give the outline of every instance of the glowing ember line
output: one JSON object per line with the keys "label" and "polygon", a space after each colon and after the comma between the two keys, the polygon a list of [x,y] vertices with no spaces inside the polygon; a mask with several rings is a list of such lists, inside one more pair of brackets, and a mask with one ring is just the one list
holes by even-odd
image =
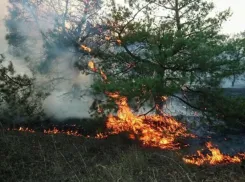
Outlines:
{"label": "glowing ember line", "polygon": [[[83,137],[90,138],[92,137],[88,135],[86,136],[82,135],[78,130],[66,130],[68,131],[63,130],[59,130],[59,129],[55,127],[52,129],[48,129],[43,131],[44,134],[54,135],[58,134],[62,134],[72,136]],[[35,131],[31,129],[22,127],[18,128],[20,129],[8,129],[8,131],[13,130],[11,131],[15,131],[26,132],[35,133]],[[108,135],[101,133],[97,133],[99,134],[96,134],[94,138],[99,139],[103,139],[108,137]]]}
{"label": "glowing ember line", "polygon": [[64,134],[74,136],[82,136],[76,129],[75,131],[69,130],[68,131],[60,130],[62,131],[58,130],[55,126],[54,129],[50,130],[52,129],[44,130],[44,134]]}
{"label": "glowing ember line", "polygon": [[[15,131],[26,132],[34,133],[35,131],[31,129],[30,129],[27,127],[28,128],[20,127],[17,129],[16,128],[11,130]],[[10,131],[10,129],[7,130]]]}

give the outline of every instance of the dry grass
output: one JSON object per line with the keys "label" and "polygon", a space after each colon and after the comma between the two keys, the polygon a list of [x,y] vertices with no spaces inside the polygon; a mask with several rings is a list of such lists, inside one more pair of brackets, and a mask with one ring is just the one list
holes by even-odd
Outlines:
{"label": "dry grass", "polygon": [[236,165],[217,166],[213,167],[207,166],[197,167],[184,164],[181,159],[181,155],[173,151],[161,151],[153,149],[144,149],[139,147],[135,144],[131,143],[122,136],[115,136],[105,140],[83,139],[85,138],[59,135],[44,135],[40,133],[31,134],[15,132],[6,132],[0,134],[0,181],[22,181],[26,182],[31,181],[39,182],[40,181],[61,182],[65,181],[98,182],[96,181],[109,182],[132,182],[185,181],[195,181],[199,182],[204,181],[228,181],[245,181],[245,172],[240,163]]}

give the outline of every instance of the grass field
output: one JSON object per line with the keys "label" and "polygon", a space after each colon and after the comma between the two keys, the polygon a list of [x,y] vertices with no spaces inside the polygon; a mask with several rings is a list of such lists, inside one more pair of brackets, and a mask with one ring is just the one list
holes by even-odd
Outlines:
{"label": "grass field", "polygon": [[155,149],[141,148],[137,143],[133,143],[126,139],[123,135],[113,136],[103,140],[87,139],[81,137],[77,137],[61,135],[45,135],[41,133],[23,133],[15,131],[9,131],[7,132],[1,132],[0,141],[0,181],[7,182],[16,181],[31,182],[29,181],[38,182],[67,182],[74,181],[95,182],[99,181],[104,182],[146,182],[189,181],[203,182],[201,181],[226,182],[245,181],[245,170],[241,164],[210,166],[203,166],[199,167],[185,164],[182,160],[181,151],[167,151]]}

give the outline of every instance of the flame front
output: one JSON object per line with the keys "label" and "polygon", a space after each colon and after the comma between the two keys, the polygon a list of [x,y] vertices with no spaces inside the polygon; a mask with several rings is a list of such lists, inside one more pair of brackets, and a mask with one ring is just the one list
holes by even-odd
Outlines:
{"label": "flame front", "polygon": [[111,129],[113,134],[117,134],[121,132],[130,132],[129,138],[134,139],[136,135],[137,139],[142,142],[143,146],[157,147],[163,149],[179,149],[179,143],[175,142],[177,137],[195,137],[188,133],[186,127],[184,126],[173,118],[169,116],[156,115],[138,116],[133,113],[128,105],[126,97],[121,96],[117,93],[107,93],[107,95],[116,100],[116,104],[118,105],[118,109],[117,116],[109,115],[106,125],[108,129]]}
{"label": "flame front", "polygon": [[[25,132],[35,133],[36,132],[32,129],[30,129],[27,127],[28,128],[20,127],[18,129],[14,128],[14,129],[11,130],[16,131]],[[11,129],[9,129],[8,127],[8,131],[10,131]]]}
{"label": "flame front", "polygon": [[[137,139],[142,142],[143,146],[157,147],[163,149],[179,149],[179,143],[175,142],[177,137],[194,137],[194,135],[188,134],[185,126],[178,122],[172,117],[165,115],[154,115],[140,116],[133,114],[127,102],[127,98],[119,95],[119,93],[105,93],[111,98],[115,99],[118,109],[117,116],[109,115],[106,124],[107,128],[111,130],[110,134],[117,134],[123,132],[129,132],[129,138],[133,139]],[[96,71],[94,64],[91,60],[87,65],[94,71]],[[107,77],[104,72],[100,69],[100,74],[104,80],[107,80]],[[162,100],[166,100],[168,97],[162,97]]]}
{"label": "flame front", "polygon": [[193,156],[187,156],[183,158],[184,162],[191,164],[194,164],[199,166],[201,165],[208,164],[213,165],[229,163],[240,163],[244,158],[245,160],[245,154],[239,154],[236,156],[231,156],[222,154],[220,150],[218,148],[214,147],[212,143],[207,141],[206,146],[210,152],[210,154],[205,155],[199,150],[197,151],[197,155]]}
{"label": "flame front", "polygon": [[[80,133],[78,129],[70,130],[62,130],[55,127],[52,128],[54,129],[44,129],[43,132],[44,134],[48,134],[52,135],[61,134],[72,136],[82,137],[91,138],[89,135],[85,136]],[[27,132],[34,133],[36,132],[32,129],[21,127],[17,128],[19,129],[10,129],[9,127],[8,131],[14,131]],[[101,133],[97,133],[94,137],[94,138],[99,139],[103,139],[108,137],[108,135]]]}
{"label": "flame front", "polygon": [[[130,139],[135,140],[139,140],[143,146],[152,147],[156,147],[162,149],[180,149],[180,144],[175,140],[180,137],[197,137],[187,132],[187,128],[181,123],[174,119],[174,118],[163,113],[160,115],[147,115],[143,116],[134,114],[131,110],[128,104],[127,98],[125,96],[121,96],[118,92],[110,93],[106,92],[105,94],[114,99],[118,107],[117,117],[111,114],[107,117],[106,126],[110,131],[106,134],[102,133],[95,134],[94,138],[98,139],[102,139],[106,138],[111,134],[118,134],[122,132],[127,132]],[[204,155],[202,151],[198,150],[196,155],[192,156],[187,156],[183,157],[183,161],[186,163],[198,165],[198,166],[206,164],[212,165],[234,163],[239,163],[245,159],[245,153],[240,153],[235,156],[231,156],[222,154],[218,148],[214,147],[211,142],[207,142],[206,146],[210,154]],[[85,136],[80,134],[79,130],[60,130],[55,127],[52,129],[44,130],[44,134],[63,134],[75,136]],[[93,61],[89,61],[88,65],[91,69],[91,70],[100,74],[104,81],[106,81],[107,77],[105,73],[100,69],[97,70]],[[19,129],[12,129],[15,130],[27,132],[33,132],[35,131],[27,128],[20,127]],[[91,49],[83,45],[82,44],[81,48],[88,52],[91,52]],[[166,101],[167,97],[165,96],[161,96],[162,101]],[[102,113],[103,109],[99,107],[97,111]],[[121,40],[117,40],[118,43],[121,44]],[[85,138],[91,138],[88,134]],[[105,38],[109,41],[109,36]],[[159,108],[157,105],[156,107],[158,110]]]}

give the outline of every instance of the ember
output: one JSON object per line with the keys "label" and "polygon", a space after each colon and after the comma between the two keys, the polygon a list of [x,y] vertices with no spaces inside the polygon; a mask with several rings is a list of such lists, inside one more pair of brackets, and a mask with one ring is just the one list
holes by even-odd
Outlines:
{"label": "ember", "polygon": [[21,127],[18,128],[20,129],[13,129],[14,131],[27,132],[34,133],[35,131],[31,129],[30,130],[27,126],[27,128]]}
{"label": "ember", "polygon": [[98,133],[95,137],[97,139],[103,139],[108,137],[108,135],[102,133]]}
{"label": "ember", "polygon": [[91,48],[88,47],[84,45],[81,45],[81,49],[85,50],[83,51],[91,52]]}
{"label": "ember", "polygon": [[[44,129],[43,132],[44,134],[48,134],[52,135],[61,134],[72,136],[82,137],[91,138],[91,136],[89,135],[86,136],[82,135],[80,131],[78,130],[70,130],[72,129],[65,130],[59,129],[55,127],[51,129]],[[21,127],[17,129],[8,129],[8,131],[12,131],[29,132],[34,133],[36,132],[32,129]],[[97,133],[94,137],[94,138],[99,139],[103,139],[108,137],[108,135],[101,133]]]}
{"label": "ember", "polygon": [[76,129],[75,131],[71,130],[63,131],[65,130],[59,130],[55,127],[52,129],[44,130],[44,133],[47,134],[64,134],[74,136],[82,136]]}
{"label": "ember", "polygon": [[107,76],[105,74],[101,69],[100,72],[101,75],[104,80],[107,80]]}
{"label": "ember", "polygon": [[89,61],[88,64],[88,65],[92,71],[96,72],[96,70],[95,65],[93,61]]}
{"label": "ember", "polygon": [[207,141],[206,146],[211,153],[211,154],[204,155],[200,150],[197,151],[197,155],[193,156],[187,156],[183,158],[184,162],[191,164],[198,165],[198,166],[206,164],[215,165],[219,164],[236,163],[240,163],[244,158],[245,160],[245,154],[239,154],[236,156],[230,157],[232,156],[222,154],[220,150],[218,148],[214,147],[212,143]]}
{"label": "ember", "polygon": [[120,46],[122,42],[120,39],[117,39],[116,41]]}

